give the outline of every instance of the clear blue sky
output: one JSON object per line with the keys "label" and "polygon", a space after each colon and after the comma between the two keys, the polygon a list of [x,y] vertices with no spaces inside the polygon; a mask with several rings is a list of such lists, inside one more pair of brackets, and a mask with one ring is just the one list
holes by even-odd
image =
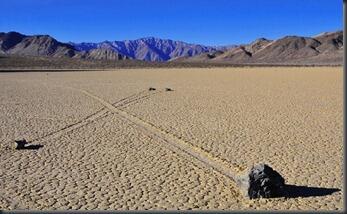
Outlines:
{"label": "clear blue sky", "polygon": [[118,40],[133,39],[151,36],[208,45],[218,45],[246,43],[260,37],[274,39],[286,35],[294,35],[311,36],[326,31],[342,30],[343,22],[342,0],[0,0],[1,11],[0,20],[0,32],[16,31],[26,34],[48,34],[63,42],[71,41],[78,42],[86,41],[97,42],[108,40]]}

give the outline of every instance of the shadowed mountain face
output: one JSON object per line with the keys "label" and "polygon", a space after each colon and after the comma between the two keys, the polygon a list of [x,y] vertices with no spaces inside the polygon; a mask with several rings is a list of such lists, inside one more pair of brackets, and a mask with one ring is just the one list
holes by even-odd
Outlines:
{"label": "shadowed mountain face", "polygon": [[21,42],[25,37],[25,36],[16,32],[11,32],[7,33],[0,33],[0,50],[2,51],[6,51],[10,49],[16,45],[17,44]]}
{"label": "shadowed mountain face", "polygon": [[224,48],[222,47],[211,47],[199,45],[185,43],[185,42],[162,39],[151,37],[134,40],[116,41],[111,42],[107,41],[99,43],[71,43],[77,50],[84,51],[88,51],[94,49],[101,48],[110,49],[127,56],[136,59],[148,61],[167,61],[173,58],[180,57],[188,57],[198,55],[202,53],[210,52],[218,50],[218,48]]}
{"label": "shadowed mountain face", "polygon": [[203,54],[189,58],[178,58],[173,61],[188,62],[226,62],[238,64],[249,63],[287,64],[285,63],[300,64],[342,64],[343,60],[343,34],[342,30],[337,32],[329,33],[325,33],[312,38],[308,37],[288,36],[272,41],[264,38],[258,39],[251,43],[246,45],[241,45],[222,52],[210,53],[217,56],[210,58],[206,58]]}

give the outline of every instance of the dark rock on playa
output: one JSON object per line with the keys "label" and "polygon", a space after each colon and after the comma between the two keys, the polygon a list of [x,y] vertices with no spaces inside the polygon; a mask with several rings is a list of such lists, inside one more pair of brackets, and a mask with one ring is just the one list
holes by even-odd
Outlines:
{"label": "dark rock on playa", "polygon": [[15,140],[15,149],[18,150],[25,149],[25,145],[29,143],[24,139],[20,139],[22,140]]}
{"label": "dark rock on playa", "polygon": [[269,166],[265,164],[259,164],[254,166],[243,176],[241,178],[238,183],[245,195],[251,199],[258,198],[269,198],[278,197],[282,195],[285,184],[285,180],[278,172],[274,170]]}

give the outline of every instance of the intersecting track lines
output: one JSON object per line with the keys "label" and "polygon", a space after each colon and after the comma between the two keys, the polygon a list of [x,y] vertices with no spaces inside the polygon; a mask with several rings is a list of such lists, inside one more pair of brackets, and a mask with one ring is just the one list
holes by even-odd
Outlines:
{"label": "intersecting track lines", "polygon": [[79,90],[84,94],[98,101],[116,115],[138,126],[137,128],[147,135],[164,143],[162,145],[166,146],[169,149],[174,151],[178,154],[184,155],[188,155],[193,158],[199,161],[209,168],[210,168],[227,177],[236,183],[240,182],[241,176],[242,171],[243,173],[243,168],[232,164],[225,161],[217,157],[212,156],[211,154],[183,140],[178,138],[172,134],[166,132],[149,123],[114,106],[103,99],[85,90]]}
{"label": "intersecting track lines", "polygon": [[[44,142],[50,139],[52,139],[60,136],[70,132],[81,127],[88,125],[88,124],[98,120],[105,117],[109,111],[109,109],[105,107],[104,107],[99,110],[89,115],[81,120],[64,127],[64,128],[55,131],[47,134],[44,136],[31,140],[28,140],[32,143],[39,142]],[[152,95],[153,95],[160,92],[155,92],[149,93],[145,90],[135,93],[127,97],[121,99],[112,104],[113,106],[118,107],[123,107],[132,104],[136,103],[142,100],[147,99]],[[56,86],[59,87],[68,88],[76,91],[83,92],[83,90],[71,87]]]}
{"label": "intersecting track lines", "polygon": [[203,164],[205,166],[230,179],[237,184],[240,180],[241,172],[242,174],[244,168],[230,163],[217,157],[213,156],[208,152],[189,143],[164,130],[159,128],[154,125],[126,112],[121,108],[129,104],[136,103],[142,100],[147,99],[154,94],[161,93],[161,91],[149,92],[142,91],[124,98],[112,104],[97,96],[85,90],[71,87],[63,87],[78,91],[95,100],[102,104],[104,107],[83,119],[75,123],[42,137],[32,140],[31,142],[45,141],[62,135],[84,126],[90,123],[106,116],[108,112],[110,112],[119,117],[124,119],[129,122],[135,124],[138,129],[150,137],[164,143],[162,145],[182,156],[187,156],[196,160]]}

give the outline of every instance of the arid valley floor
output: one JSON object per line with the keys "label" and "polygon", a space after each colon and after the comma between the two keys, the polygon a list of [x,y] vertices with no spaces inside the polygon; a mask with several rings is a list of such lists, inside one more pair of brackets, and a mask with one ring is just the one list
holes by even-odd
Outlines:
{"label": "arid valley floor", "polygon": [[[109,71],[69,72],[36,72],[0,73],[0,210],[23,209],[136,210],[153,209],[188,210],[255,210],[343,210],[343,76],[341,67],[243,67],[245,68],[129,69]],[[234,172],[240,172],[253,164],[266,163],[282,174],[287,183],[297,189],[297,193],[287,197],[251,200],[243,197],[232,180],[191,155],[185,149],[222,163]],[[15,139],[24,138],[33,145],[44,145],[40,149],[14,150],[11,146]],[[148,91],[153,86],[156,90]]]}

